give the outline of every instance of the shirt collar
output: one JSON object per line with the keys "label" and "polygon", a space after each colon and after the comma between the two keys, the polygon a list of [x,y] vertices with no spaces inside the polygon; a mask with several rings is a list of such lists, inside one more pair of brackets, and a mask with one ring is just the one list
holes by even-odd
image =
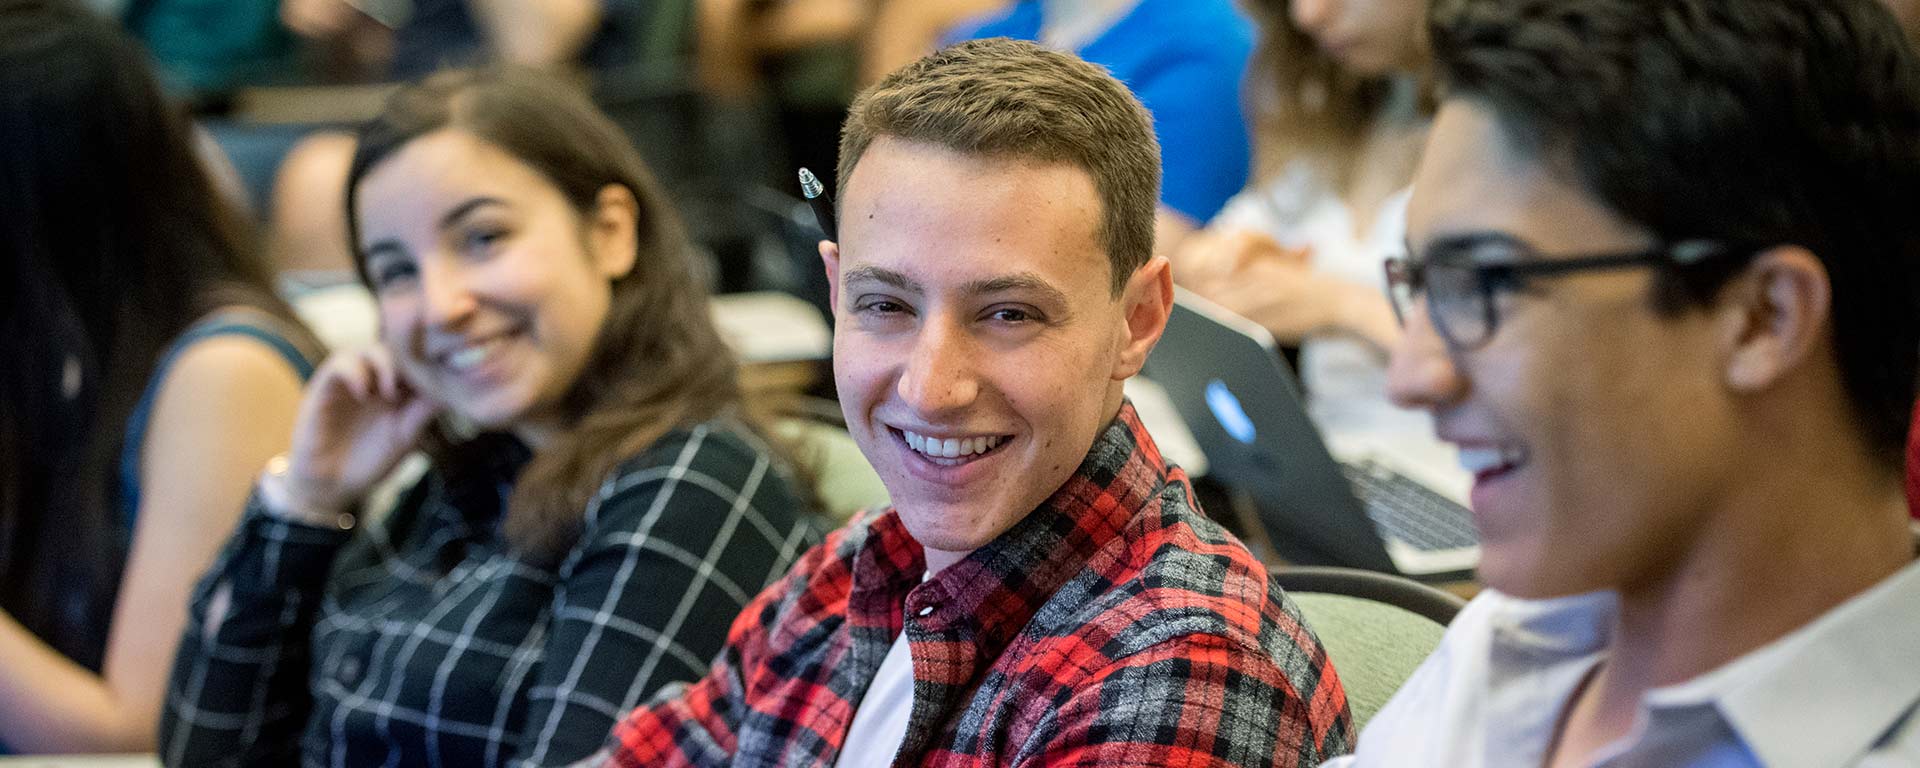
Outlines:
{"label": "shirt collar", "polygon": [[1851,764],[1869,750],[1920,701],[1920,621],[1920,563],[1915,563],[1792,633],[1707,674],[1681,684],[1649,691],[1645,700],[1652,713],[1712,705],[1764,765],[1793,767]]}
{"label": "shirt collar", "polygon": [[964,623],[974,631],[983,658],[994,658],[1059,588],[1097,557],[1167,483],[1168,468],[1130,402],[1124,400],[1118,413],[1097,438],[1080,466],[1051,497],[997,538],[923,583],[924,553],[892,510],[870,524],[868,543],[856,559],[849,613],[854,624],[887,624],[892,632],[899,631],[901,595],[905,595],[905,610],[918,616],[921,626],[936,632]]}

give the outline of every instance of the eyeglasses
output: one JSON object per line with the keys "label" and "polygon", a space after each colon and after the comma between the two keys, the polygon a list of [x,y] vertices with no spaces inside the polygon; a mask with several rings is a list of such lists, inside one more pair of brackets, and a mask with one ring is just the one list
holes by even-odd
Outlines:
{"label": "eyeglasses", "polygon": [[1498,324],[1497,297],[1500,292],[1516,289],[1529,281],[1590,271],[1652,266],[1691,266],[1734,252],[1725,244],[1703,240],[1686,240],[1641,251],[1544,258],[1511,237],[1492,235],[1447,240],[1434,245],[1424,259],[1390,258],[1385,263],[1390,302],[1403,326],[1415,300],[1424,295],[1433,326],[1451,348],[1470,351],[1487,343]]}

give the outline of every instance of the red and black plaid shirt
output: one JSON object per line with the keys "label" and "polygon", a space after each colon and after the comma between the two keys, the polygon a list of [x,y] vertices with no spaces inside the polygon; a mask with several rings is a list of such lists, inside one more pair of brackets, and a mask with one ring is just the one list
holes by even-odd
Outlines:
{"label": "red and black plaid shirt", "polygon": [[727,645],[707,677],[689,687],[670,688],[615,727],[612,766],[831,766],[842,751],[856,709],[896,636],[907,632],[915,680],[910,724],[895,765],[956,766],[1310,766],[1348,749],[1351,727],[1344,692],[1320,644],[1256,558],[1238,540],[1197,511],[1184,471],[1166,464],[1128,403],[1100,437],[1082,466],[1053,497],[995,541],[923,583],[924,553],[893,512],[858,519],[806,554],[790,574],[760,594],[733,624]]}

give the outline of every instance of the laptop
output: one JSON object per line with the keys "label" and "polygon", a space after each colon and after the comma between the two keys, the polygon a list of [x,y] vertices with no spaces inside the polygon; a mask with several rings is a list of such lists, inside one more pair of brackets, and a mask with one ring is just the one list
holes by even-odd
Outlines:
{"label": "laptop", "polygon": [[1336,460],[1308,415],[1297,381],[1265,328],[1177,287],[1176,300],[1166,331],[1147,362],[1144,375],[1163,388],[1209,463],[1209,476],[1249,496],[1278,556],[1293,564],[1357,567],[1434,581],[1468,578],[1478,561],[1479,547],[1469,510],[1459,502],[1396,470],[1382,456],[1344,464]]}

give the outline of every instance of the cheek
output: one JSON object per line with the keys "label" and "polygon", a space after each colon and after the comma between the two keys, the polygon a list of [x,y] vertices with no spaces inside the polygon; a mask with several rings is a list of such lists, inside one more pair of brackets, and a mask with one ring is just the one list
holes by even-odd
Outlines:
{"label": "cheek", "polygon": [[418,305],[411,297],[397,296],[377,298],[376,311],[378,326],[376,332],[378,340],[395,352],[406,356],[410,351],[409,342],[418,331]]}

